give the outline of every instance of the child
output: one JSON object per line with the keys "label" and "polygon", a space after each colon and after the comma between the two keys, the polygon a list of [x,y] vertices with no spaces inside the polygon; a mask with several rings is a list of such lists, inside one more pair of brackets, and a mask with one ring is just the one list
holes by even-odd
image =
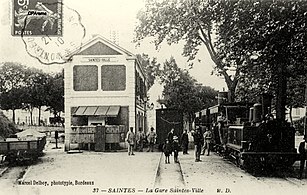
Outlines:
{"label": "child", "polygon": [[166,139],[166,141],[164,145],[163,146],[163,151],[165,155],[165,163],[168,164],[170,163],[169,156],[171,155],[172,151],[171,144],[170,144],[168,139]]}
{"label": "child", "polygon": [[174,156],[174,161],[175,163],[179,163],[178,159],[179,149],[178,137],[176,136],[174,136],[173,146]]}

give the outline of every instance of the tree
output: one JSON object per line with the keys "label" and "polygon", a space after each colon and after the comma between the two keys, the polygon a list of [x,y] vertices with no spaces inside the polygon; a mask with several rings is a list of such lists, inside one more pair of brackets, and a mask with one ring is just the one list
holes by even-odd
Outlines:
{"label": "tree", "polygon": [[288,79],[287,94],[287,107],[289,108],[289,112],[290,120],[291,124],[293,124],[292,115],[292,108],[296,108],[303,107],[305,104],[306,106],[306,75],[300,75],[295,78],[290,78]]}
{"label": "tree", "polygon": [[[146,37],[152,36],[155,37],[155,43],[157,47],[164,41],[170,44],[177,43],[182,39],[185,43],[183,55],[189,57],[189,60],[193,60],[198,52],[200,46],[205,45],[214,63],[217,74],[223,76],[228,87],[230,100],[234,100],[234,95],[237,87],[244,88],[245,92],[250,92],[250,89],[256,89],[260,92],[270,91],[276,98],[276,111],[278,119],[284,120],[285,116],[285,107],[287,103],[287,81],[291,78],[306,74],[306,32],[307,2],[299,0],[295,1],[267,0],[269,1],[253,0],[235,0],[231,1],[219,0],[196,1],[173,0],[171,1],[161,1],[147,2],[145,11],[140,12],[138,16],[140,23],[136,29],[136,41],[140,41]],[[229,70],[233,68],[235,71],[233,75],[229,74]]]}
{"label": "tree", "polygon": [[145,74],[148,84],[148,88],[149,90],[154,83],[156,78],[156,76],[158,71],[160,67],[160,64],[158,64],[156,58],[149,59],[151,58],[148,56],[150,55],[142,53],[144,54],[138,54],[136,55],[138,60],[140,63],[142,67],[145,72]]}
{"label": "tree", "polygon": [[[244,1],[236,1],[236,10],[240,10],[236,14],[240,13],[241,17],[245,17],[245,23],[239,22],[235,23],[231,29],[236,29],[235,41],[231,43],[233,50],[239,53],[245,53],[244,59],[244,63],[239,67],[242,78],[250,81],[242,84],[245,87],[251,87],[251,83],[256,88],[263,90],[269,90],[276,96],[276,117],[281,120],[285,120],[285,108],[287,104],[287,93],[289,98],[294,91],[289,88],[291,85],[291,89],[300,88],[300,82],[295,82],[296,79],[302,76],[305,78],[307,71],[306,66],[307,38],[306,33],[307,27],[306,23],[307,15],[307,1],[253,1],[253,3]],[[292,98],[291,101],[297,101]],[[290,101],[288,103],[291,107]]]}
{"label": "tree", "polygon": [[169,59],[164,64],[163,70],[161,71],[159,76],[162,84],[164,85],[163,94],[166,101],[165,105],[169,108],[177,109],[183,111],[184,115],[188,118],[190,125],[194,117],[194,113],[206,107],[211,106],[215,104],[216,102],[217,91],[216,91],[210,87],[200,85],[189,73],[188,71],[180,69],[177,64],[174,58]]}
{"label": "tree", "polygon": [[[225,12],[230,12],[234,11],[231,6],[222,6],[227,3],[227,1],[211,0],[205,1],[197,0],[193,1],[179,0],[165,0],[161,1],[146,1],[146,10],[139,12],[138,17],[140,23],[136,28],[136,36],[135,41],[139,42],[146,37],[156,37],[154,42],[157,48],[164,40],[169,44],[176,44],[182,39],[185,43],[183,50],[183,55],[189,57],[188,60],[194,60],[199,50],[200,46],[204,45],[207,49],[210,55],[212,60],[215,64],[215,70],[217,74],[224,77],[229,90],[229,100],[234,101],[234,94],[238,81],[239,69],[236,68],[243,63],[240,56],[235,56],[235,59],[231,61],[225,59],[228,47],[225,46],[232,37],[227,34],[218,32],[224,28],[219,28],[227,22]],[[235,75],[230,75],[229,71],[231,67],[235,68]],[[212,37],[217,37],[215,42]]]}
{"label": "tree", "polygon": [[41,107],[47,105],[47,95],[50,89],[48,87],[48,82],[50,75],[46,73],[45,73],[41,70],[34,68],[30,68],[27,70],[27,74],[29,74],[27,82],[27,86],[25,88],[27,94],[24,99],[24,109],[29,110],[30,114],[31,125],[33,125],[32,115],[34,110],[32,109],[37,108],[39,112],[38,119],[38,125],[40,125],[41,111]]}
{"label": "tree", "polygon": [[13,110],[13,121],[15,124],[15,109],[24,109],[29,111],[30,115],[30,122],[33,126],[33,118],[32,116],[34,108],[38,108],[39,113],[38,120],[38,125],[40,125],[41,111],[42,106],[48,106],[48,110],[51,110],[56,117],[60,117],[60,112],[64,111],[64,88],[63,71],[60,73],[54,75],[52,74],[45,73],[41,70],[34,68],[29,68],[18,63],[6,62],[0,68],[0,108],[4,110]]}
{"label": "tree", "polygon": [[25,93],[24,92],[24,88],[26,85],[27,76],[26,71],[26,67],[18,63],[10,62],[6,62],[1,65],[0,70],[0,108],[4,110],[12,110],[13,114],[13,123],[15,123],[15,110],[18,109],[22,108],[23,98]]}
{"label": "tree", "polygon": [[64,68],[61,72],[50,76],[48,81],[47,84],[48,88],[47,99],[47,106],[48,106],[47,110],[51,111],[56,119],[60,119],[60,113],[63,112],[64,112]]}

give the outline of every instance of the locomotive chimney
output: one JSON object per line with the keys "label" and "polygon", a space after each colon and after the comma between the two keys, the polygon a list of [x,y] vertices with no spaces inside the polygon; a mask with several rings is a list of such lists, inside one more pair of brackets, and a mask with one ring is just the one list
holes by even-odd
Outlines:
{"label": "locomotive chimney", "polygon": [[261,116],[262,112],[261,107],[263,106],[259,103],[255,103],[253,106],[253,122],[256,123],[261,122]]}

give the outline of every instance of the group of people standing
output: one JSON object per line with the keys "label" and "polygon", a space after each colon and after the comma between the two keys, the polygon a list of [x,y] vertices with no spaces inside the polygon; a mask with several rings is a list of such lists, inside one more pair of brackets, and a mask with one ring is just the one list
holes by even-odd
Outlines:
{"label": "group of people standing", "polygon": [[133,131],[133,127],[130,127],[130,129],[127,134],[126,139],[127,144],[128,142],[128,155],[134,155],[134,153],[133,151],[137,149],[141,152],[142,152],[145,145],[148,145],[148,149],[147,152],[151,151],[152,152],[153,152],[154,146],[156,139],[156,132],[155,134],[154,129],[152,126],[150,131],[146,136],[141,127],[139,130],[135,135]]}
{"label": "group of people standing", "polygon": [[[202,134],[200,129],[198,128],[193,134],[195,149],[195,162],[200,162],[200,155],[204,155],[207,150],[207,156],[209,156],[211,148],[212,137],[212,133],[209,129],[205,128],[206,131]],[[169,160],[169,156],[173,154],[171,153],[174,152],[174,162],[176,163],[180,162],[178,160],[178,154],[179,148],[178,137],[174,135],[174,129],[172,129],[168,134],[166,141],[163,147],[163,151],[165,155],[165,163],[170,163]],[[187,130],[184,130],[181,136],[181,145],[183,152],[184,155],[189,153],[188,152],[189,138],[187,132]]]}
{"label": "group of people standing", "polygon": [[[164,144],[163,145],[162,149],[165,156],[165,163],[168,164],[170,163],[170,156],[174,154],[174,162],[177,163],[180,161],[178,159],[180,147],[182,147],[183,155],[188,154],[189,137],[187,131],[188,130],[184,130],[180,138],[180,145],[178,138],[174,133],[174,129],[170,129],[172,130],[168,133]],[[137,149],[142,152],[145,145],[147,144],[148,148],[147,152],[151,151],[152,153],[154,150],[154,145],[156,141],[156,134],[153,127],[152,127],[147,135],[143,132],[141,127],[135,136],[132,126],[127,134],[126,141],[128,144],[128,155],[134,155],[133,151]],[[209,156],[211,148],[212,133],[209,129],[205,128],[205,131],[202,135],[200,127],[192,134],[194,138],[195,152],[195,162],[200,162],[200,155],[204,155],[207,150],[207,156]]]}
{"label": "group of people standing", "polygon": [[168,164],[170,163],[169,156],[173,154],[171,153],[174,153],[174,162],[176,163],[180,162],[178,161],[179,149],[179,143],[178,138],[175,134],[174,136],[174,129],[170,129],[172,130],[168,133],[167,138],[162,148],[165,156],[165,163]]}
{"label": "group of people standing", "polygon": [[193,134],[195,149],[195,162],[201,162],[200,155],[204,155],[207,149],[207,156],[209,156],[211,148],[212,136],[212,131],[205,127],[205,131],[202,135],[200,127],[199,129],[198,127],[195,132]]}

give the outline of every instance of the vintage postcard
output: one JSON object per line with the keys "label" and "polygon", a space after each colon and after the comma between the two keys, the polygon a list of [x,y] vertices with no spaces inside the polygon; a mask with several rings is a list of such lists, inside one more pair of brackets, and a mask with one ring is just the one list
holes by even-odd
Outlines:
{"label": "vintage postcard", "polygon": [[282,195],[303,194],[307,192],[306,156],[307,152],[306,121],[306,96],[307,1],[270,0],[233,1],[204,0],[1,0],[0,8],[0,194],[7,195],[86,195],[93,194],[102,195],[125,194],[141,195],[145,194],[242,195]]}

